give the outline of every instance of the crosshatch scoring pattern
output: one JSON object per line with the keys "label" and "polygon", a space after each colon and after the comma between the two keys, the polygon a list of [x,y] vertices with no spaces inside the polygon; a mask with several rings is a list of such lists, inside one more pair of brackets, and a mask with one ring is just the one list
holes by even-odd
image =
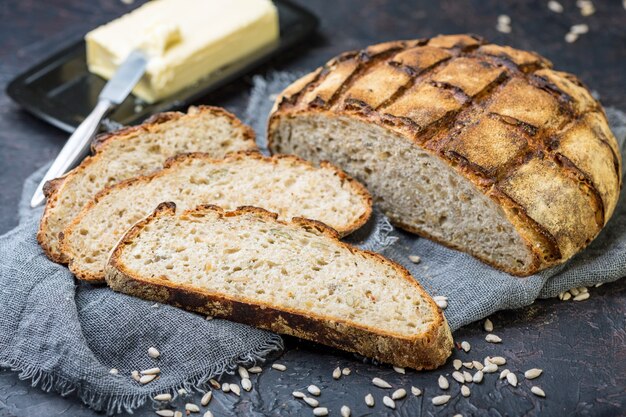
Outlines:
{"label": "crosshatch scoring pattern", "polygon": [[487,43],[479,37],[466,35],[444,35],[428,39],[389,42],[342,54],[290,86],[277,101],[277,109],[272,118],[315,112],[356,117],[376,124],[410,138],[426,150],[444,160],[469,179],[485,194],[499,203],[512,223],[538,243],[535,248],[544,263],[551,264],[570,257],[593,240],[611,216],[617,202],[621,185],[621,161],[617,142],[610,130],[603,109],[579,80],[571,74],[553,70],[551,62],[535,53]]}

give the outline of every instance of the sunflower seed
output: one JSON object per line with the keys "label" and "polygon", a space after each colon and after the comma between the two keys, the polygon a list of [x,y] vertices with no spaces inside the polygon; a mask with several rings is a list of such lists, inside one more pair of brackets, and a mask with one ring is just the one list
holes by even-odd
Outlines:
{"label": "sunflower seed", "polygon": [[504,357],[498,356],[494,356],[496,357],[491,357],[489,360],[490,362],[499,366],[504,365],[506,364],[506,360]]}
{"label": "sunflower seed", "polygon": [[156,376],[155,374],[152,374],[148,375],[144,375],[140,377],[139,382],[141,384],[146,384],[152,381],[156,378]]}
{"label": "sunflower seed", "polygon": [[473,367],[473,362],[463,362],[463,367],[467,368],[468,369],[472,369]]}
{"label": "sunflower seed", "polygon": [[271,365],[272,369],[274,369],[282,372],[286,370],[287,369],[285,365],[284,364],[276,363],[275,363]]}
{"label": "sunflower seed", "polygon": [[393,366],[394,371],[400,374],[404,374],[403,375],[406,373],[405,368],[401,367]]}
{"label": "sunflower seed", "polygon": [[335,368],[332,375],[333,377],[333,379],[338,380],[341,376],[341,371],[340,367],[336,367],[338,368]]}
{"label": "sunflower seed", "polygon": [[318,408],[314,408],[313,413],[314,416],[327,416],[328,414],[328,409],[325,407],[316,407]]}
{"label": "sunflower seed", "polygon": [[250,373],[257,374],[262,372],[262,368],[259,366],[254,366],[248,369],[249,374]]}
{"label": "sunflower seed", "polygon": [[453,362],[453,366],[455,370],[459,370],[462,366],[462,364],[461,360],[457,359],[456,358]]}
{"label": "sunflower seed", "polygon": [[303,401],[307,403],[309,406],[314,407],[314,408],[319,406],[319,402],[317,399],[310,397],[305,396],[303,399]]}
{"label": "sunflower seed", "polygon": [[471,346],[468,341],[464,341],[461,343],[461,347],[463,351],[468,352],[470,351],[471,347]]}
{"label": "sunflower seed", "polygon": [[[578,288],[574,287],[576,288],[572,288],[568,291],[573,295],[571,296],[576,296],[580,293],[579,292]],[[570,30],[570,34],[571,33],[578,35],[578,33],[573,32],[575,31]]]}
{"label": "sunflower seed", "polygon": [[410,261],[416,264],[420,263],[421,259],[419,256],[415,255],[411,255],[408,257]]}
{"label": "sunflower seed", "polygon": [[187,403],[186,405],[185,403],[185,410],[190,412],[191,413],[197,413],[200,411],[199,407],[195,404],[191,403]]}
{"label": "sunflower seed", "polygon": [[572,296],[570,292],[566,291],[563,293],[563,297],[562,299],[563,301],[567,301],[572,298]]}
{"label": "sunflower seed", "polygon": [[499,376],[499,379],[503,379],[507,377],[507,375],[511,372],[507,369],[502,370]]}
{"label": "sunflower seed", "polygon": [[508,383],[514,387],[516,387],[518,383],[518,380],[516,374],[512,372],[509,372],[506,376]]}
{"label": "sunflower seed", "polygon": [[182,411],[175,411],[174,413],[174,417],[182,417],[183,415]]}
{"label": "sunflower seed", "polygon": [[295,398],[303,399],[306,396],[303,392],[299,391],[293,391],[292,394]]}
{"label": "sunflower seed", "polygon": [[140,378],[139,372],[135,370],[134,369],[131,373],[131,377],[136,381],[139,382]]}
{"label": "sunflower seed", "polygon": [[220,389],[221,387],[220,383],[217,380],[213,379],[209,379],[209,382],[211,386],[215,389]]}
{"label": "sunflower seed", "polygon": [[473,383],[481,383],[483,379],[484,375],[482,371],[480,370],[473,375],[472,380]]}
{"label": "sunflower seed", "polygon": [[439,307],[442,309],[446,309],[448,305],[447,297],[443,296],[434,296],[433,299],[437,305]]}
{"label": "sunflower seed", "polygon": [[[598,282],[600,283],[597,283],[593,286],[597,288],[598,287],[602,286],[604,283],[602,282]],[[624,0],[625,10],[626,8],[626,0]]]}
{"label": "sunflower seed", "polygon": [[463,373],[464,381],[467,383],[472,382],[472,376],[469,372],[465,371]]}
{"label": "sunflower seed", "polygon": [[172,395],[168,393],[162,393],[164,394],[159,394],[154,396],[153,399],[156,401],[171,401],[172,397]]}
{"label": "sunflower seed", "polygon": [[158,416],[165,417],[173,417],[174,415],[174,410],[164,409],[162,410],[156,410],[155,412]]}
{"label": "sunflower seed", "polygon": [[452,373],[452,375],[453,379],[462,384],[466,381],[465,380],[464,377],[462,373],[458,371],[456,371]]}
{"label": "sunflower seed", "polygon": [[545,397],[545,393],[540,387],[536,386],[532,386],[531,388],[531,392],[536,395],[541,397]]}
{"label": "sunflower seed", "polygon": [[558,1],[554,0],[550,0],[547,5],[549,10],[556,13],[562,13],[564,9],[563,7]]}
{"label": "sunflower seed", "polygon": [[230,385],[227,383],[223,383],[221,387],[222,391],[226,393],[230,392]]}
{"label": "sunflower seed", "polygon": [[587,291],[586,293],[581,293],[575,297],[574,298],[573,300],[576,301],[583,301],[589,299],[590,295]]}
{"label": "sunflower seed", "polygon": [[250,377],[247,369],[241,366],[238,366],[238,373],[241,379],[248,378]]}
{"label": "sunflower seed", "polygon": [[437,406],[446,404],[450,399],[452,397],[449,395],[442,395],[432,398],[432,403]]}
{"label": "sunflower seed", "polygon": [[563,300],[564,292],[562,292],[558,294],[558,296],[559,300]]}
{"label": "sunflower seed", "polygon": [[350,417],[351,415],[351,411],[349,407],[345,405],[343,405],[340,410],[341,417]]}
{"label": "sunflower seed", "polygon": [[415,396],[420,396],[422,392],[421,391],[419,388],[412,386],[411,389],[411,393]]}
{"label": "sunflower seed", "polygon": [[380,388],[391,388],[391,385],[385,381],[380,378],[376,377],[372,379],[373,386],[374,385]]}
{"label": "sunflower seed", "polygon": [[[577,35],[584,34],[588,33],[589,29],[588,25],[584,23],[580,24],[573,25],[570,29],[570,32],[573,33]],[[577,289],[580,293],[580,289],[577,288]]]}
{"label": "sunflower seed", "polygon": [[207,315],[205,318],[205,320],[210,321],[214,319],[214,317],[212,316]]}
{"label": "sunflower seed", "polygon": [[461,389],[461,393],[463,397],[469,397],[471,393],[470,389],[468,386],[464,385],[462,385]]}
{"label": "sunflower seed", "polygon": [[502,33],[509,33],[511,32],[511,28],[510,25],[502,24],[498,23],[496,26],[496,30]]}
{"label": "sunflower seed", "polygon": [[229,384],[230,391],[234,393],[235,395],[240,396],[241,392],[239,385],[230,383],[232,384]]}
{"label": "sunflower seed", "polygon": [[490,333],[485,338],[486,341],[490,343],[499,343],[503,340],[498,336]]}
{"label": "sunflower seed", "polygon": [[160,352],[155,348],[154,347],[150,347],[148,350],[148,356],[154,359],[158,358],[160,356]]}
{"label": "sunflower seed", "polygon": [[583,286],[582,287],[578,287],[579,292],[582,293],[586,293],[588,292],[588,288]]}
{"label": "sunflower seed", "polygon": [[529,380],[535,379],[535,378],[539,377],[542,373],[542,369],[534,368],[527,370],[524,374],[525,378]]}
{"label": "sunflower seed", "polygon": [[113,375],[118,375],[119,373],[118,369],[114,368],[111,368],[109,371],[110,374]]}
{"label": "sunflower seed", "polygon": [[[571,43],[575,42],[578,38],[578,35],[574,33],[568,32],[565,36],[565,40],[567,43]],[[570,293],[569,292],[565,294],[564,295],[564,300],[566,300],[566,295]]]}
{"label": "sunflower seed", "polygon": [[407,394],[406,390],[402,388],[398,389],[392,393],[391,398],[394,400],[398,400],[404,398]]}
{"label": "sunflower seed", "polygon": [[482,371],[484,373],[494,373],[498,370],[498,366],[494,364],[490,363],[484,367]]}
{"label": "sunflower seed", "polygon": [[475,369],[476,368],[478,370],[482,370],[484,366],[481,362],[477,361],[474,361],[472,362]]}
{"label": "sunflower seed", "polygon": [[395,409],[395,401],[388,396],[384,396],[383,399],[383,404],[389,408],[394,409]]}
{"label": "sunflower seed", "polygon": [[209,410],[207,410],[203,415],[203,417],[214,417],[213,413]]}
{"label": "sunflower seed", "polygon": [[252,384],[250,379],[248,378],[243,378],[241,381],[241,386],[244,390],[248,392],[251,391],[252,387]]}
{"label": "sunflower seed", "polygon": [[581,7],[580,12],[582,16],[586,17],[591,15],[595,13],[595,8],[592,3],[586,3],[585,6]]}
{"label": "sunflower seed", "polygon": [[373,394],[367,394],[365,397],[365,402],[368,407],[373,407],[375,404],[374,397],[371,395]]}
{"label": "sunflower seed", "polygon": [[492,332],[494,327],[493,328],[493,323],[488,317],[485,321],[483,326],[485,331],[490,332]]}
{"label": "sunflower seed", "polygon": [[315,385],[310,385],[307,387],[307,391],[311,394],[315,396],[319,396],[321,393],[321,392],[320,388]]}
{"label": "sunflower seed", "polygon": [[201,405],[203,406],[207,406],[211,400],[212,398],[212,391],[209,391],[203,395],[200,401]]}
{"label": "sunflower seed", "polygon": [[160,373],[160,369],[157,367],[153,368],[152,368],[141,371],[139,372],[143,375],[156,375]]}
{"label": "sunflower seed", "polygon": [[351,374],[351,369],[346,367],[342,369],[342,374],[345,376],[347,376]]}
{"label": "sunflower seed", "polygon": [[185,388],[181,388],[177,390],[178,394],[181,396],[186,396],[188,394],[187,390],[183,389]]}

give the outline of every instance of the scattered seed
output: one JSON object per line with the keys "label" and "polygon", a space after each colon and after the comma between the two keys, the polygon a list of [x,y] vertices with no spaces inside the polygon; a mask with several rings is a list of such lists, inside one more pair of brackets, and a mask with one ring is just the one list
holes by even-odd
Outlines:
{"label": "scattered seed", "polygon": [[248,392],[251,391],[252,387],[252,384],[250,379],[248,378],[243,378],[241,381],[241,386],[244,390]]}
{"label": "scattered seed", "polygon": [[485,331],[490,332],[492,332],[494,328],[493,322],[488,318],[487,318],[484,323],[483,327]]}
{"label": "scattered seed", "polygon": [[446,309],[448,305],[447,297],[443,296],[434,296],[433,299],[439,308],[444,309]]}
{"label": "scattered seed", "polygon": [[155,348],[154,347],[150,347],[148,350],[148,356],[154,359],[158,358],[160,356],[160,352]]}
{"label": "scattered seed", "polygon": [[473,375],[472,380],[473,383],[481,383],[483,379],[484,375],[482,371],[480,370]]}
{"label": "scattered seed", "polygon": [[411,255],[408,257],[410,261],[416,264],[420,263],[421,259],[419,256],[415,255]]}
{"label": "scattered seed", "polygon": [[[602,282],[598,282],[600,283],[597,283],[593,286],[597,288],[598,287],[602,286],[604,283]],[[626,0],[624,0],[624,5],[626,10]]]}
{"label": "scattered seed", "polygon": [[464,385],[462,385],[461,389],[461,393],[463,397],[469,397],[471,393],[470,389],[468,386]]}
{"label": "scattered seed", "polygon": [[589,299],[590,295],[587,291],[586,293],[581,293],[572,299],[575,301],[583,301]]}
{"label": "scattered seed", "polygon": [[459,370],[462,366],[462,361],[458,359],[455,359],[453,362],[453,366],[455,370]]}
{"label": "scattered seed", "polygon": [[494,373],[498,370],[498,366],[494,364],[490,363],[484,367],[482,371],[484,373]]}
{"label": "scattered seed", "polygon": [[503,379],[507,377],[507,375],[511,372],[507,369],[505,369],[500,373],[499,378],[499,379]]}
{"label": "scattered seed", "polygon": [[203,417],[214,417],[213,413],[209,410],[207,410],[203,415]]}
{"label": "scattered seed", "polygon": [[349,407],[345,405],[343,405],[340,410],[341,417],[350,417],[351,415],[351,411]]}
{"label": "scattered seed", "polygon": [[171,401],[172,397],[172,395],[168,393],[164,393],[156,395],[152,398],[156,401]]}
{"label": "scattered seed", "polygon": [[209,316],[209,315],[205,317],[205,320],[210,321],[214,319],[214,318],[213,316]]}
{"label": "scattered seed", "polygon": [[557,1],[553,0],[550,0],[547,5],[549,10],[556,13],[562,13],[564,9],[562,5]]}
{"label": "scattered seed", "polygon": [[332,375],[333,377],[333,379],[338,380],[341,376],[341,371],[340,367],[336,367],[338,368],[335,368]]}
{"label": "scattered seed", "polygon": [[321,393],[321,392],[320,388],[315,385],[310,385],[307,387],[307,391],[311,394],[315,396],[319,396]]}
{"label": "scattered seed", "polygon": [[259,366],[254,366],[248,369],[249,374],[250,373],[257,374],[262,372],[262,368]]}
{"label": "scattered seed", "polygon": [[156,378],[156,375],[154,374],[151,374],[147,375],[142,375],[139,380],[139,383],[142,384],[146,384],[152,381]]}
{"label": "scattered seed", "polygon": [[440,375],[438,379],[438,383],[439,387],[443,390],[447,390],[449,387],[449,383],[446,377],[442,375]]}
{"label": "scattered seed", "polygon": [[249,380],[249,374],[247,369],[241,366],[238,366],[238,373],[241,379],[248,378]]}
{"label": "scattered seed", "polygon": [[219,389],[221,388],[221,384],[216,380],[214,379],[210,379],[209,382],[211,386],[215,389]]}
{"label": "scattered seed", "polygon": [[204,394],[200,401],[202,406],[207,406],[211,400],[212,398],[212,391],[208,391],[208,392]]}
{"label": "scattered seed", "polygon": [[[174,413],[174,417],[183,417],[183,415],[182,411],[175,411]],[[187,414],[189,414],[188,412]]]}
{"label": "scattered seed", "polygon": [[[572,288],[568,291],[573,295],[571,296],[576,296],[580,293],[579,292],[578,288],[574,287],[576,288]],[[577,35],[579,34],[575,32],[571,29],[570,28],[570,33],[573,33]]]}
{"label": "scattered seed", "polygon": [[406,373],[405,368],[401,367],[393,366],[394,371],[400,374],[404,374],[403,375]]}
{"label": "scattered seed", "polygon": [[412,386],[411,389],[411,393],[415,396],[420,396],[422,392],[421,391],[419,388]]}
{"label": "scattered seed", "polygon": [[432,403],[437,406],[446,404],[450,399],[452,397],[449,395],[442,395],[432,398]]}
{"label": "scattered seed", "polygon": [[405,389],[401,388],[399,389],[398,389],[392,393],[391,398],[394,400],[398,400],[403,398],[406,397],[407,393]]}
{"label": "scattered seed", "polygon": [[365,397],[365,402],[368,407],[373,407],[375,404],[374,397],[371,395],[373,394],[367,394]]}
{"label": "scattered seed", "polygon": [[346,367],[342,369],[342,374],[345,376],[347,376],[351,374],[351,369]]}
{"label": "scattered seed", "polygon": [[118,369],[114,368],[111,368],[109,372],[112,375],[118,375],[119,373]]}
{"label": "scattered seed", "polygon": [[498,23],[500,24],[509,25],[511,22],[511,18],[507,15],[502,14],[504,15],[498,15]]}
{"label": "scattered seed", "polygon": [[595,8],[591,2],[587,2],[589,3],[584,3],[584,6],[580,8],[580,12],[582,16],[586,17],[591,15],[595,13]]}
{"label": "scattered seed", "polygon": [[499,366],[504,365],[506,364],[506,360],[504,357],[498,356],[494,356],[496,357],[491,357],[489,360],[490,362],[495,364]]}
{"label": "scattered seed", "polygon": [[230,391],[234,393],[235,395],[240,396],[241,392],[240,386],[236,384],[231,384],[233,383],[229,384]]}
{"label": "scattered seed", "polygon": [[464,377],[462,373],[458,371],[456,371],[452,373],[452,375],[453,379],[462,384],[466,381],[465,380]]}
{"label": "scattered seed", "polygon": [[389,408],[394,409],[395,409],[395,401],[388,396],[384,396],[383,399],[383,404]]}
{"label": "scattered seed", "polygon": [[272,369],[274,369],[282,372],[286,370],[287,369],[285,365],[284,364],[276,363],[275,363],[271,365]]}
{"label": "scattered seed", "polygon": [[498,336],[490,333],[485,338],[486,341],[490,343],[499,343],[503,340]]}
{"label": "scattered seed", "polygon": [[230,385],[227,383],[223,383],[221,387],[222,391],[226,393],[230,392]]}
{"label": "scattered seed", "polygon": [[173,417],[174,415],[174,410],[164,409],[162,410],[156,410],[155,412],[158,416],[165,417]]}
{"label": "scattered seed", "polygon": [[160,369],[157,367],[153,368],[152,368],[141,371],[139,372],[143,375],[156,375],[160,374]]}
{"label": "scattered seed", "polygon": [[[575,33],[573,34],[579,35],[588,33],[589,29],[588,25],[584,23],[580,24],[573,25],[570,29],[570,33]],[[581,293],[579,292],[581,292],[579,288],[573,288],[569,290],[573,295],[578,295],[573,293],[575,292]]]}
{"label": "scattered seed", "polygon": [[139,372],[135,370],[134,369],[131,373],[131,377],[136,381],[139,382],[140,378]]}
{"label": "scattered seed", "polygon": [[565,291],[563,295],[563,301],[567,301],[572,298],[572,294],[570,292],[566,291]]}
{"label": "scattered seed", "polygon": [[303,392],[299,391],[293,391],[292,394],[295,398],[302,399],[306,397],[306,396]]}
{"label": "scattered seed", "polygon": [[187,403],[186,405],[185,403],[185,410],[190,412],[191,413],[197,413],[200,411],[199,407],[195,404],[191,403]]}
{"label": "scattered seed", "polygon": [[319,406],[319,402],[317,399],[310,397],[305,396],[303,399],[309,406],[314,407],[314,408]]}
{"label": "scattered seed", "polygon": [[463,362],[463,367],[467,368],[468,369],[472,369],[473,367],[473,362]]}
{"label": "scattered seed", "polygon": [[540,387],[536,386],[532,386],[531,388],[531,392],[536,395],[541,397],[545,397],[545,393]]}
{"label": "scattered seed", "polygon": [[512,372],[509,372],[506,376],[508,383],[514,387],[516,387],[518,383],[518,380],[516,374]]}
{"label": "scattered seed", "polygon": [[464,341],[461,343],[461,347],[463,351],[468,352],[470,351],[471,347],[471,346],[468,341]]}
{"label": "scattered seed", "polygon": [[499,24],[497,25],[496,26],[496,30],[497,30],[502,33],[511,33],[511,28],[509,25]]}
{"label": "scattered seed", "polygon": [[475,369],[476,368],[478,370],[482,370],[484,366],[481,362],[475,360],[475,361],[472,362]]}
{"label": "scattered seed", "polygon": [[472,382],[472,376],[469,372],[465,371],[463,373],[464,381],[467,383]]}
{"label": "scattered seed", "polygon": [[373,386],[374,385],[380,388],[391,388],[391,385],[385,381],[380,378],[376,377],[372,379]]}
{"label": "scattered seed", "polygon": [[188,394],[187,390],[183,389],[185,388],[179,388],[181,389],[177,389],[179,390],[177,391],[180,396],[186,396]]}
{"label": "scattered seed", "polygon": [[535,379],[535,378],[539,377],[542,373],[542,369],[534,368],[527,370],[524,374],[525,378],[529,380]]}
{"label": "scattered seed", "polygon": [[328,408],[324,407],[316,407],[318,408],[314,408],[313,412],[314,416],[327,416],[328,414]]}
{"label": "scattered seed", "polygon": [[558,296],[559,300],[563,300],[564,292],[562,292],[558,294]]}
{"label": "scattered seed", "polygon": [[[567,43],[571,43],[575,42],[578,38],[578,35],[570,32],[568,32],[565,36],[565,40]],[[564,295],[564,300],[566,300],[565,296],[570,293],[569,292],[565,294]],[[568,300],[569,298],[569,297],[567,298]],[[570,296],[571,298],[571,295]]]}

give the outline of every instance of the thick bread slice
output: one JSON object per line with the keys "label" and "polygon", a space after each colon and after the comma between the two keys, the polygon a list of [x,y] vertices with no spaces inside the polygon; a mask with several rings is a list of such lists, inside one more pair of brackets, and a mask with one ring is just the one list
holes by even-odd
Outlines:
{"label": "thick bread slice", "polygon": [[390,42],[339,55],[321,68],[295,82],[278,97],[268,123],[268,143],[273,152],[295,154],[312,161],[329,160],[366,185],[376,201],[396,225],[474,255],[485,262],[510,273],[525,276],[568,260],[591,242],[610,219],[618,200],[621,187],[621,157],[615,137],[610,131],[602,107],[575,76],[551,69],[551,63],[537,54],[492,44],[471,35],[451,35],[417,40]]}
{"label": "thick bread slice", "polygon": [[69,260],[69,269],[81,279],[95,281],[104,280],[104,268],[110,252],[117,242],[132,225],[147,216],[163,201],[174,201],[181,209],[193,208],[200,204],[215,204],[229,210],[246,205],[256,205],[277,213],[284,219],[301,216],[321,221],[336,229],[342,235],[348,234],[365,223],[371,214],[371,197],[362,185],[327,163],[322,163],[320,168],[293,156],[264,157],[256,152],[232,154],[222,160],[213,160],[205,154],[180,155],[168,161],[164,169],[151,175],[128,180],[101,192],[84,209],[64,232],[62,250]]}
{"label": "thick bread slice", "polygon": [[99,136],[91,146],[95,156],[88,157],[77,167],[64,176],[47,183],[44,191],[48,199],[37,237],[40,244],[49,258],[57,262],[67,262],[60,250],[60,236],[63,230],[86,203],[98,192],[106,187],[131,177],[148,173],[162,167],[166,159],[180,153],[200,151],[208,153],[217,159],[229,152],[256,149],[253,131],[224,109],[208,106],[190,107],[187,114],[176,112],[158,114],[147,120],[144,124]]}
{"label": "thick bread slice", "polygon": [[452,336],[443,314],[408,271],[378,254],[359,250],[339,241],[335,231],[318,222],[300,218],[288,222],[278,221],[275,214],[254,207],[244,207],[228,213],[215,206],[203,206],[177,215],[174,203],[162,203],[152,215],[136,224],[123,238],[113,252],[106,273],[107,282],[114,290],[148,299],[306,339],[367,356],[390,364],[418,369],[434,369],[444,363],[453,346]]}

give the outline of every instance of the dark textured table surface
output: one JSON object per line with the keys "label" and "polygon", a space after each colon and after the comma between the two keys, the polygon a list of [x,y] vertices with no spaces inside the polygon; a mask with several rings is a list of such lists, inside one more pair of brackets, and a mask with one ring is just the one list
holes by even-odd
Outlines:
{"label": "dark textured table surface", "polygon": [[[280,361],[288,366],[287,373],[265,372],[253,380],[254,390],[239,397],[216,392],[212,407],[215,415],[312,415],[309,407],[291,397],[291,392],[314,382],[323,389],[321,401],[336,416],[342,403],[350,405],[354,415],[379,415],[394,414],[381,405],[382,392],[368,383],[373,376],[381,376],[394,385],[421,387],[427,395],[400,400],[395,415],[410,416],[433,415],[546,416],[593,415],[626,415],[626,279],[590,290],[591,298],[584,302],[542,300],[522,310],[501,312],[492,317],[503,343],[499,345],[487,344],[479,322],[454,333],[456,341],[467,340],[473,346],[469,354],[456,350],[446,367],[436,372],[397,374],[393,370],[363,363],[351,355],[292,339],[287,339],[287,348]],[[587,85],[599,95],[604,105],[626,109],[626,14],[620,1],[595,1],[596,13],[583,18],[573,0],[561,0],[566,10],[561,15],[549,11],[545,1],[481,0],[469,1],[328,1],[305,2],[322,20],[320,34],[304,45],[257,70],[261,74],[274,70],[309,70],[342,51],[385,40],[430,36],[439,33],[474,32],[496,42],[537,51],[551,59],[557,68],[578,74]],[[0,4],[0,88],[2,92],[11,78],[88,30],[134,7],[115,0],[82,1],[78,0],[3,0]],[[17,222],[16,202],[24,179],[34,170],[55,156],[67,135],[23,112],[0,92],[0,234],[10,230]],[[444,407],[434,407],[429,400],[437,391],[437,375],[452,373],[451,359],[481,359],[488,355],[500,355],[508,358],[507,369],[521,371],[533,367],[543,368],[544,373],[536,382],[548,395],[544,400],[529,393],[530,382],[522,379],[514,389],[491,374],[482,384],[471,384],[472,393],[469,398],[460,397],[457,383],[451,386],[452,401]],[[97,415],[70,395],[66,398],[34,388],[11,372],[3,369],[0,373],[0,416],[90,416]],[[198,102],[223,106],[239,115],[243,114],[251,83],[248,76],[204,98]],[[591,30],[572,44],[564,43],[564,35],[572,24],[586,22]],[[499,33],[495,28],[498,14],[508,14],[512,21],[510,34]],[[330,374],[336,366],[350,366],[352,374],[336,382]],[[362,398],[369,392],[374,393],[378,403],[375,408],[366,408]],[[135,413],[140,416],[154,414],[149,405]]]}

